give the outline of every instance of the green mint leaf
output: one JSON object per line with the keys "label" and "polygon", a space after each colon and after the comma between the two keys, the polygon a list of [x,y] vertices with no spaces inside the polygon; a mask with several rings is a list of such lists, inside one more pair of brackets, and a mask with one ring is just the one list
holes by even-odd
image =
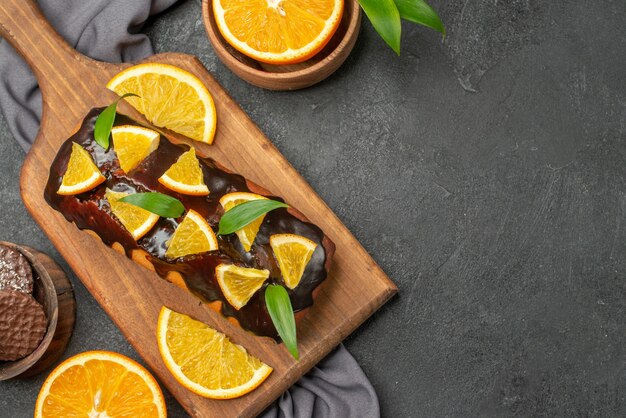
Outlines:
{"label": "green mint leaf", "polygon": [[220,220],[219,225],[218,235],[225,235],[233,233],[241,229],[266,213],[278,208],[285,208],[290,207],[286,204],[278,201],[263,199],[258,199],[242,203],[225,212]]}
{"label": "green mint leaf", "polygon": [[429,6],[424,0],[394,0],[401,17],[403,19],[425,26],[440,32],[443,36],[445,38],[446,33],[445,28],[441,20],[436,11]]}
{"label": "green mint leaf", "polygon": [[109,146],[109,140],[110,132],[114,122],[116,111],[117,101],[105,108],[100,114],[96,120],[94,131],[94,136],[96,143],[106,150]]}
{"label": "green mint leaf", "polygon": [[297,346],[297,339],[295,319],[293,310],[289,296],[285,288],[279,285],[269,285],[265,291],[265,299],[267,308],[273,323],[278,333],[288,350],[296,360],[300,360]]}
{"label": "green mint leaf", "polygon": [[156,192],[148,192],[144,193],[140,193],[130,194],[118,200],[120,201],[134,205],[166,218],[178,218],[184,213],[185,209],[182,203],[177,199],[168,195]]}
{"label": "green mint leaf", "polygon": [[401,23],[400,14],[394,0],[359,0],[359,3],[375,29],[387,44],[399,55],[400,53]]}
{"label": "green mint leaf", "polygon": [[133,93],[127,93],[117,99],[110,105],[105,108],[96,119],[94,130],[94,138],[97,144],[106,150],[109,146],[109,139],[111,130],[113,126],[116,114],[117,103],[124,98],[132,96],[139,97],[139,96]]}

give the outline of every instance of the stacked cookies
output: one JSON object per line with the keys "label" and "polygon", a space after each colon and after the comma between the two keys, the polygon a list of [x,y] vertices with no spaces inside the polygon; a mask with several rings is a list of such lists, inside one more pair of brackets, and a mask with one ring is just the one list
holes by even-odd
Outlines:
{"label": "stacked cookies", "polygon": [[31,353],[37,348],[44,336],[47,326],[47,319],[43,308],[32,295],[34,284],[33,272],[29,261],[16,249],[0,245],[0,361],[14,361],[25,357]]}

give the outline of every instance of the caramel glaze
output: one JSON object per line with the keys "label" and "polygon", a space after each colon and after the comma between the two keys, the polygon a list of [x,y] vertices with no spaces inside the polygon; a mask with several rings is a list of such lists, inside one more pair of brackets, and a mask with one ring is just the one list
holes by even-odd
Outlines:
{"label": "caramel glaze", "polygon": [[[91,109],[78,131],[62,145],[50,169],[50,174],[45,190],[45,200],[79,228],[93,230],[109,247],[118,241],[123,247],[128,257],[134,249],[143,249],[158,274],[164,278],[171,271],[180,272],[188,289],[205,302],[221,301],[221,314],[237,319],[242,327],[258,335],[279,339],[265,305],[265,289],[268,284],[284,284],[278,265],[268,241],[272,234],[291,233],[307,237],[318,244],[299,285],[293,290],[288,290],[295,313],[312,306],[314,289],[327,278],[327,270],[334,246],[318,227],[306,221],[302,215],[292,209],[276,209],[266,215],[250,252],[245,252],[236,234],[218,236],[219,250],[180,258],[173,260],[165,257],[168,242],[182,219],[163,218],[137,242],[113,215],[104,196],[105,188],[130,193],[155,191],[173,196],[180,200],[187,209],[193,209],[205,217],[215,232],[219,223],[223,210],[218,200],[225,194],[238,191],[258,193],[260,188],[239,175],[227,172],[212,159],[199,157],[205,181],[210,191],[209,196],[192,196],[179,194],[164,187],[157,180],[189,146],[173,144],[162,136],[157,150],[151,154],[137,167],[127,174],[120,168],[113,145],[106,151],[95,142],[93,133],[96,118],[102,109]],[[220,262],[270,271],[270,278],[241,310],[234,309],[223,296],[215,276],[215,268]],[[71,154],[72,142],[76,142],[89,152],[106,179],[101,185],[85,193],[73,196],[63,196],[57,194]],[[138,124],[125,116],[117,115],[115,125]],[[277,201],[283,199],[269,196]]]}

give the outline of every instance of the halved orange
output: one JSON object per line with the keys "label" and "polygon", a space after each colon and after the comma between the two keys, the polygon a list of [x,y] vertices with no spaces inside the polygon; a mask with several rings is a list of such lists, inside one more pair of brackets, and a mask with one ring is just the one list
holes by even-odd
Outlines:
{"label": "halved orange", "polygon": [[219,285],[224,295],[228,301],[237,311],[247,304],[250,299],[262,286],[269,277],[269,270],[249,268],[226,264],[220,264],[215,268],[216,277]]}
{"label": "halved orange", "polygon": [[92,189],[106,180],[105,176],[103,175],[95,164],[90,154],[81,146],[74,142],[72,145],[72,150],[66,171],[63,176],[61,185],[56,193],[63,195],[73,195],[82,193]]}
{"label": "halved orange", "polygon": [[195,154],[195,150],[192,146],[188,151],[182,154],[178,159],[158,180],[162,184],[169,189],[183,194],[194,195],[209,195],[209,190],[204,182],[202,170],[198,159]]}
{"label": "halved orange", "polygon": [[138,110],[154,125],[158,127],[164,127],[194,140],[210,144],[213,142],[216,126],[216,112],[213,100],[211,95],[200,79],[187,71],[172,65],[157,63],[144,63],[127,68],[112,78],[108,83],[106,87],[119,95],[130,93],[136,94],[140,97],[127,97],[125,100]]}
{"label": "halved orange", "polygon": [[220,399],[228,399],[242,396],[258,387],[269,375],[273,369],[248,353],[242,346],[233,343],[223,334],[203,323],[193,319],[188,316],[163,307],[160,313],[157,326],[157,338],[159,350],[166,366],[179,383],[196,394],[209,398]]}
{"label": "halved orange", "polygon": [[120,166],[125,173],[129,172],[137,166],[150,154],[158,148],[159,144],[160,134],[153,130],[139,126],[129,125],[121,125],[111,128],[111,134],[115,152],[119,160]]}
{"label": "halved orange", "polygon": [[106,188],[105,197],[109,203],[112,212],[115,216],[130,233],[136,241],[144,236],[158,221],[161,217],[144,209],[129,203],[123,202],[119,202],[119,199],[128,195],[128,193],[120,192],[116,192]]}
{"label": "halved orange", "polygon": [[66,360],[53,370],[45,381],[37,398],[34,414],[35,418],[86,417],[156,417],[163,418],[167,416],[164,398],[158,383],[146,369],[134,361],[118,353],[101,351],[89,351],[77,355]]}
{"label": "halved orange", "polygon": [[167,250],[165,256],[171,258],[176,258],[194,254],[217,250],[218,244],[215,234],[206,220],[197,212],[193,210],[189,210],[186,216],[176,229],[172,237]]}
{"label": "halved orange", "polygon": [[[249,252],[266,215],[262,215],[251,223],[236,232],[236,233],[246,252]],[[225,195],[220,198],[220,203],[226,212],[227,211],[240,204],[249,201],[263,199],[268,199],[265,197],[257,194],[245,192],[233,192]]]}
{"label": "halved orange", "polygon": [[345,0],[213,0],[213,11],[219,31],[227,42],[242,53],[258,61],[275,64],[291,64],[305,61],[320,51],[332,37],[341,22]]}
{"label": "halved orange", "polygon": [[305,269],[309,262],[317,246],[317,244],[308,238],[293,234],[275,234],[270,237],[270,245],[278,262],[283,279],[288,288],[293,289],[299,284]]}

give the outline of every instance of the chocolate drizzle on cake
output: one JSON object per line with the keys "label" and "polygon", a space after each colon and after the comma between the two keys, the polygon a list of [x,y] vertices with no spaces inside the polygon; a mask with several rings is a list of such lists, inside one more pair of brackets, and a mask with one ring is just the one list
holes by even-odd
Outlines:
{"label": "chocolate drizzle on cake", "polygon": [[[207,196],[193,196],[178,194],[162,186],[157,180],[189,147],[185,145],[174,145],[162,136],[158,149],[128,174],[121,170],[113,146],[106,151],[96,143],[93,137],[95,120],[101,109],[93,109],[88,114],[79,130],[62,145],[50,169],[50,175],[45,190],[45,199],[55,209],[61,212],[68,221],[75,223],[78,228],[93,230],[108,246],[118,241],[129,256],[134,249],[144,250],[160,277],[166,277],[169,272],[180,272],[189,291],[205,302],[222,301],[222,313],[237,319],[243,328],[263,336],[279,338],[264,303],[265,287],[269,284],[284,284],[278,265],[269,244],[269,237],[274,234],[287,233],[301,235],[319,244],[310,261],[298,286],[289,292],[294,311],[298,312],[312,305],[314,289],[327,278],[327,261],[332,251],[332,244],[318,227],[301,219],[286,209],[278,209],[267,213],[250,252],[245,252],[235,233],[218,237],[219,250],[170,260],[165,257],[168,242],[182,219],[161,218],[152,230],[137,242],[111,213],[109,205],[104,197],[105,189],[130,193],[154,191],[171,195],[181,201],[187,210],[192,209],[203,215],[216,232],[223,212],[219,200],[223,195],[233,192],[251,192],[248,182],[242,176],[225,171],[211,158],[199,158],[205,182],[211,193]],[[238,311],[231,307],[222,293],[215,277],[215,268],[220,262],[270,271],[270,278],[248,303]],[[61,183],[71,152],[72,142],[76,142],[87,150],[106,179],[104,183],[85,193],[73,196],[63,196],[56,193]],[[120,125],[137,123],[119,114],[115,124]],[[277,201],[283,199],[267,196]]]}

